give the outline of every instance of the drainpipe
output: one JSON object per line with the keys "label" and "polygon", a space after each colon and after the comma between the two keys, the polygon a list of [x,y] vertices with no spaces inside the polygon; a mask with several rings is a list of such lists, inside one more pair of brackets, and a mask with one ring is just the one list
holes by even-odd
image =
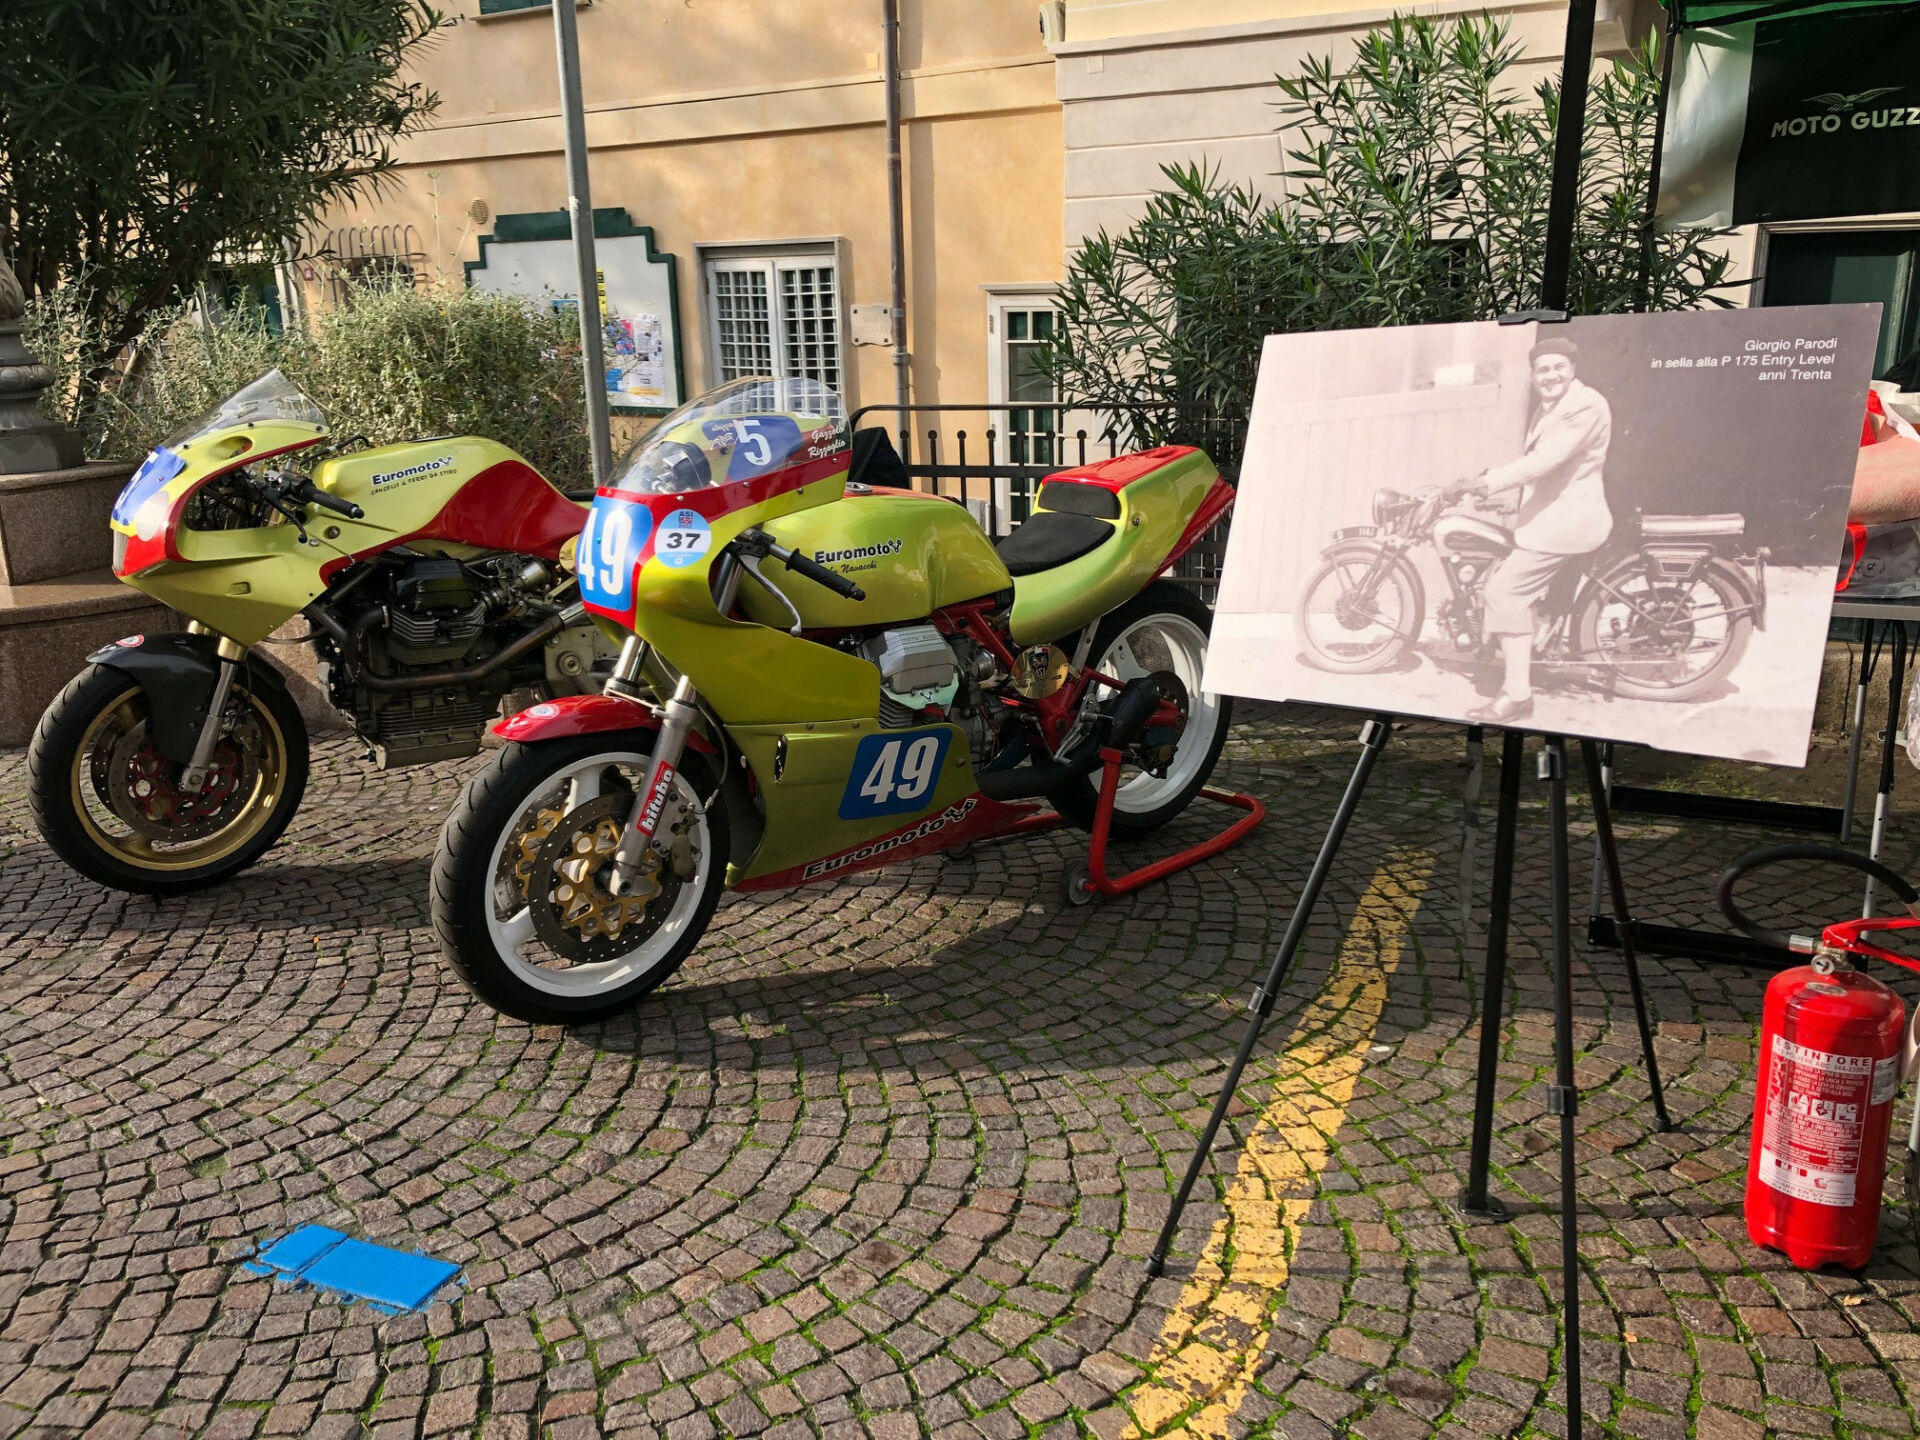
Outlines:
{"label": "drainpipe", "polygon": [[883,73],[889,202],[891,282],[891,314],[896,403],[900,407],[899,422],[902,431],[908,429],[905,407],[909,402],[909,356],[907,348],[905,302],[906,270],[901,145],[899,39],[899,0],[883,0]]}

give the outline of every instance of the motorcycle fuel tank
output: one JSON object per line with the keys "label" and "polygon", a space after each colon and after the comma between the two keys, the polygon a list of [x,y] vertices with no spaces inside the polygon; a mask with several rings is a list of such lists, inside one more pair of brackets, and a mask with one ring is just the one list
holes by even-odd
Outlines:
{"label": "motorcycle fuel tank", "polygon": [[[764,527],[777,541],[856,581],[867,593],[865,601],[849,601],[801,579],[788,583],[777,565],[767,570],[797,607],[806,629],[868,628],[924,618],[943,606],[1011,589],[1013,582],[989,539],[965,509],[947,498],[910,491],[875,489],[865,493],[857,490],[834,502],[768,522]],[[784,629],[792,622],[778,602],[751,582],[742,586],[741,603],[754,621]]]}
{"label": "motorcycle fuel tank", "polygon": [[486,550],[497,549],[557,560],[562,546],[580,532],[587,508],[567,498],[515,452],[494,441],[476,436],[460,436],[382,446],[328,458],[314,469],[316,486],[364,508],[365,520],[339,522],[338,547],[356,555],[403,537]]}
{"label": "motorcycle fuel tank", "polygon": [[1476,552],[1504,555],[1514,547],[1511,533],[1496,524],[1468,515],[1450,514],[1441,517],[1433,526],[1434,544],[1444,553],[1469,553]]}

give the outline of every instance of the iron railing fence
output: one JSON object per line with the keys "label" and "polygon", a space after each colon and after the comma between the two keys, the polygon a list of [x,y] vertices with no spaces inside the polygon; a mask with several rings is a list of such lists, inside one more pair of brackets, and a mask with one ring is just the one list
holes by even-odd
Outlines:
{"label": "iron railing fence", "polygon": [[[854,429],[872,415],[896,416],[892,434],[899,457],[916,487],[954,496],[967,506],[990,536],[1006,536],[1030,515],[1039,486],[1047,475],[1136,449],[1132,436],[1157,431],[1207,450],[1210,456],[1231,458],[1220,467],[1227,480],[1236,482],[1243,423],[1211,416],[1148,427],[1139,415],[1069,402],[966,403],[863,406],[850,417]],[[1170,577],[1193,586],[1211,604],[1224,555],[1227,521],[1212,528],[1178,563]],[[985,422],[971,427],[953,422],[978,416]]]}

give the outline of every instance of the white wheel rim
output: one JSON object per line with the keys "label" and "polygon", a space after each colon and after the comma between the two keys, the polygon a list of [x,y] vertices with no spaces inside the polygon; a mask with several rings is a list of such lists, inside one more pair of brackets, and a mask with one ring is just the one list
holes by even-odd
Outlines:
{"label": "white wheel rim", "polygon": [[[1207,633],[1185,616],[1164,612],[1133,622],[1091,663],[1095,671],[1124,682],[1161,670],[1171,671],[1181,682],[1189,697],[1187,722],[1165,778],[1142,771],[1125,772],[1115,800],[1115,812],[1132,815],[1150,812],[1176,799],[1198,776],[1208,757],[1221,714],[1218,697],[1204,693],[1200,687],[1207,651]],[[1112,697],[1102,686],[1087,700],[1090,706]]]}
{"label": "white wheel rim", "polygon": [[[602,962],[571,964],[552,954],[536,936],[530,908],[524,905],[504,914],[497,883],[506,849],[519,833],[528,810],[563,786],[567,789],[566,812],[600,796],[602,771],[616,765],[630,774],[636,790],[643,781],[650,757],[632,751],[595,754],[553,774],[521,802],[512,820],[494,840],[484,874],[488,892],[485,902],[488,930],[498,955],[518,980],[547,995],[587,1000],[641,981],[663,964],[692,922],[714,863],[712,836],[699,798],[683,774],[675,773],[675,798],[695,816],[693,833],[697,847],[695,874],[679,886],[666,919],[632,951]],[[542,955],[560,963],[559,968],[540,962]]]}

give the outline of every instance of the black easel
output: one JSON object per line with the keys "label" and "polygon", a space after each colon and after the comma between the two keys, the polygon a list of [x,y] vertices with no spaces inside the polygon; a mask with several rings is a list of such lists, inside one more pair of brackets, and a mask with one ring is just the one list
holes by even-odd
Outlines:
{"label": "black easel", "polygon": [[[1577,1094],[1574,1086],[1569,858],[1566,807],[1566,741],[1562,736],[1545,734],[1539,776],[1548,783],[1550,885],[1556,1074],[1549,1092],[1549,1111],[1560,1117],[1564,1365],[1567,1387],[1567,1427],[1570,1440],[1579,1440],[1582,1430],[1577,1184],[1574,1149]],[[1265,1019],[1270,1015],[1330,866],[1391,726],[1381,714],[1362,731],[1363,749],[1266,978],[1249,1003],[1249,1024],[1148,1262],[1149,1275],[1162,1275],[1179,1219],[1218,1133]],[[1504,743],[1487,950],[1488,959],[1472,1152],[1462,1204],[1470,1213],[1503,1215],[1486,1188],[1513,871],[1523,733],[1508,731]],[[1556,133],[1542,281],[1542,308],[1508,321],[1565,322],[1596,0],[1570,0],[1566,29],[1560,111]],[[1669,1128],[1654,1052],[1606,794],[1593,741],[1582,740],[1583,755],[1659,1126]]]}

